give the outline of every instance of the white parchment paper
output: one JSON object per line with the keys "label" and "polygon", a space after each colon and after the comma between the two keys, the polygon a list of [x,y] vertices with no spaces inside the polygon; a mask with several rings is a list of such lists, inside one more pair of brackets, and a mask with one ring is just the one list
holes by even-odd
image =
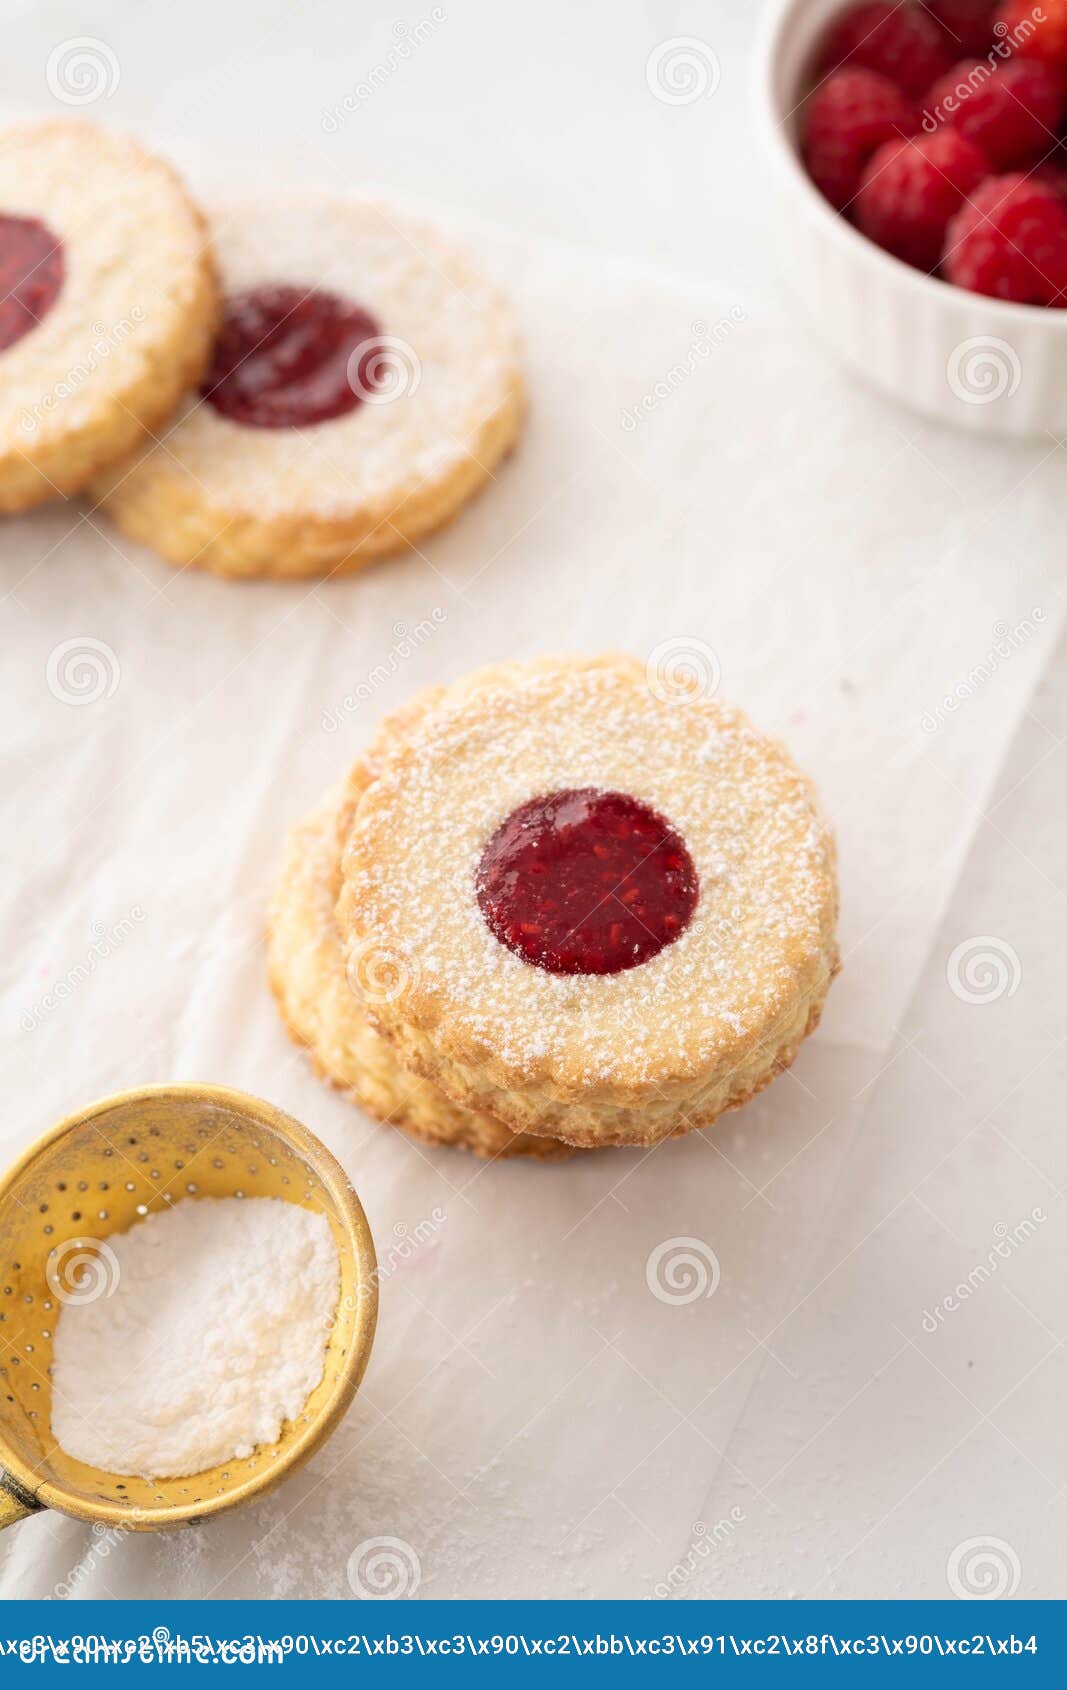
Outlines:
{"label": "white parchment paper", "polygon": [[[3,1595],[349,1596],[348,1559],[368,1539],[390,1535],[412,1547],[425,1595],[650,1595],[688,1557],[687,1593],[762,1594],[814,1586],[940,1452],[914,1386],[914,1462],[865,1493],[801,1458],[776,1497],[775,1475],[892,1353],[864,1339],[900,1257],[849,1298],[848,1252],[919,1175],[948,1090],[917,1075],[903,1101],[883,1091],[924,979],[944,997],[945,921],[1059,624],[1061,548],[1046,517],[1063,472],[1044,449],[976,445],[893,411],[836,373],[785,308],[753,294],[481,232],[480,250],[515,293],[527,339],[533,409],[521,449],[472,508],[420,552],[330,585],[235,585],[167,567],[79,506],[50,508],[2,528],[6,851],[2,904],[7,1095],[0,1140],[5,1158],[67,1111],[113,1089],[160,1079],[211,1079],[267,1095],[320,1133],[353,1176],[390,1272],[366,1385],[343,1426],[307,1468],[259,1506],[169,1539],[108,1540],[53,1514],[24,1523],[0,1548]],[[645,655],[666,639],[716,653],[724,693],[783,736],[817,781],[840,836],[844,967],[821,1027],[789,1075],[720,1127],[650,1153],[612,1153],[556,1168],[479,1164],[376,1127],[318,1083],[284,1036],[264,981],[262,916],[284,833],[343,771],[382,715],[419,687],[501,657],[617,647]],[[664,1301],[645,1282],[649,1253],[675,1237],[705,1241],[722,1268],[714,1296]],[[95,703],[69,703],[54,682],[58,646],[99,641],[108,681]],[[948,1271],[911,1239],[912,1322]],[[828,1394],[804,1399],[805,1366],[815,1352],[845,1357]],[[888,1595],[882,1563],[831,1589]],[[901,1418],[891,1403],[854,1445],[870,1453]],[[871,1141],[900,1133],[913,1157],[870,1156]],[[981,904],[956,918],[953,941],[984,930]],[[410,1252],[394,1247],[435,1215],[429,1240]],[[943,1593],[940,1550],[924,1594]],[[832,1275],[835,1298],[806,1295]],[[692,1552],[712,1532],[715,1556]]]}

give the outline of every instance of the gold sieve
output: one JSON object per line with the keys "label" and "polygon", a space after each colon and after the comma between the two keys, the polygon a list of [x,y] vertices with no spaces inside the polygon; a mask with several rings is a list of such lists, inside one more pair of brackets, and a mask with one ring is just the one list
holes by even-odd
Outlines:
{"label": "gold sieve", "polygon": [[[150,1086],[114,1095],[72,1115],[32,1145],[0,1181],[0,1527],[45,1506],[116,1529],[156,1530],[197,1522],[262,1494],[308,1458],[340,1421],[363,1376],[373,1339],[377,1312],[377,1275],[373,1242],[362,1206],[337,1161],[309,1131],[277,1108],[244,1093],[208,1084]],[[99,1470],[66,1456],[51,1434],[51,1340],[64,1301],[107,1293],[108,1253],[100,1241],[179,1200],[197,1196],[275,1196],[327,1215],[338,1254],[342,1279],[338,1308],[328,1335],[323,1378],[297,1419],[286,1423],[277,1443],[194,1476],[154,1481]],[[249,1263],[249,1272],[270,1272],[270,1263]]]}

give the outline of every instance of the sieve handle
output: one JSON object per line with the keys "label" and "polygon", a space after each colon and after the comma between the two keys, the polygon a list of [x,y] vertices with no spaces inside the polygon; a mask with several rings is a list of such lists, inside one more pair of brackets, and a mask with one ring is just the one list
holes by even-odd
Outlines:
{"label": "sieve handle", "polygon": [[30,1494],[17,1485],[11,1477],[0,1469],[0,1529],[9,1526],[42,1509],[42,1505]]}

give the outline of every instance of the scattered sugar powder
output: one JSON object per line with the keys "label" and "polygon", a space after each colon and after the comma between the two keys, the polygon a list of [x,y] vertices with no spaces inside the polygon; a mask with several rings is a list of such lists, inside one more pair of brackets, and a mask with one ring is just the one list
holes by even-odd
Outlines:
{"label": "scattered sugar powder", "polygon": [[192,1475],[276,1441],[284,1420],[296,1418],[322,1377],[328,1328],[339,1296],[340,1268],[327,1217],[276,1198],[204,1198],[185,1200],[106,1241],[114,1259],[95,1299],[64,1303],[54,1339],[52,1432],[66,1454],[109,1472],[154,1478]]}

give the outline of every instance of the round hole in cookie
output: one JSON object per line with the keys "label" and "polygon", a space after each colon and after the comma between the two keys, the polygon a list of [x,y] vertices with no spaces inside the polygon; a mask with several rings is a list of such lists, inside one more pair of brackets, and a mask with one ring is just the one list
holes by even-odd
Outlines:
{"label": "round hole in cookie", "polygon": [[211,366],[200,392],[216,410],[234,422],[261,428],[305,427],[338,418],[352,411],[379,386],[382,376],[379,353],[381,329],[365,308],[332,292],[284,284],[269,284],[247,289],[228,298]]}
{"label": "round hole in cookie", "polygon": [[476,875],[476,894],[481,911],[494,937],[529,964],[557,974],[613,974],[644,964],[679,937],[691,920],[700,893],[697,872],[684,841],[673,825],[649,806],[625,793],[586,788],[561,790],[529,800],[510,813],[485,846]]}
{"label": "round hole in cookie", "polygon": [[65,264],[63,242],[41,220],[0,213],[0,350],[6,349],[20,340],[44,318],[54,305],[63,284]]}

